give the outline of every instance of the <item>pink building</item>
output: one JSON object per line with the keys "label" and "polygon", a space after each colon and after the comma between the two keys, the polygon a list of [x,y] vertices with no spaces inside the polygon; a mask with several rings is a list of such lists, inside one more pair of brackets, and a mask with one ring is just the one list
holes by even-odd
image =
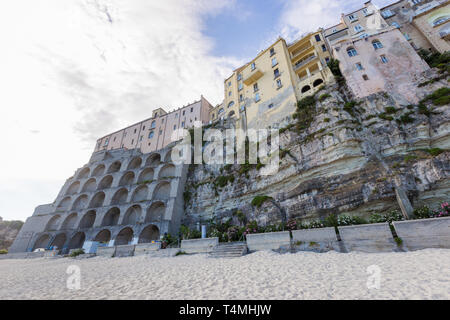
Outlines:
{"label": "pink building", "polygon": [[189,129],[195,126],[201,126],[210,122],[209,116],[212,106],[202,95],[200,100],[171,112],[168,113],[161,108],[154,110],[151,118],[145,120],[115,132],[98,139],[94,152],[106,150],[110,150],[123,148],[128,149],[140,149],[143,154],[148,153],[162,149],[169,144],[182,138],[178,129],[183,128]]}

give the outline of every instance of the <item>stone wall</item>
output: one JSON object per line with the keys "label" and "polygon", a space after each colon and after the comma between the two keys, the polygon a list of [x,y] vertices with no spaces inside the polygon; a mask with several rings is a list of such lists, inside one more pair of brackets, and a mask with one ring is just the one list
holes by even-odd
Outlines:
{"label": "stone wall", "polygon": [[272,250],[289,249],[290,245],[290,235],[288,231],[283,232],[279,232],[256,234],[250,234],[246,235],[246,240],[249,251],[268,250]]}
{"label": "stone wall", "polygon": [[192,253],[208,253],[212,251],[217,246],[219,242],[219,238],[205,238],[207,239],[202,239],[182,240],[181,243],[181,251],[182,251],[189,254]]}

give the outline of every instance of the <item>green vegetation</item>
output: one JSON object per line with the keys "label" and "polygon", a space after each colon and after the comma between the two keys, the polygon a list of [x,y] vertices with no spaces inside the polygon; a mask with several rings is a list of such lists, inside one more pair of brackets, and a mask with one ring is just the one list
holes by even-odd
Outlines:
{"label": "green vegetation", "polygon": [[437,52],[433,53],[427,50],[423,49],[420,49],[418,53],[421,57],[423,59],[427,62],[430,67],[434,68],[438,68],[442,70],[448,71],[448,66],[450,62],[450,52],[446,52],[442,54]]}
{"label": "green vegetation", "polygon": [[229,182],[232,183],[233,183],[235,179],[234,175],[230,175],[226,176],[221,176],[217,177],[215,181],[214,180],[214,185],[217,187],[222,188],[226,186]]}
{"label": "green vegetation", "polygon": [[325,100],[330,97],[332,96],[329,94],[323,94],[319,96],[319,101],[321,101],[321,102]]}
{"label": "green vegetation", "polygon": [[431,101],[434,105],[438,106],[445,105],[450,103],[450,88],[446,87],[444,87],[435,91],[431,94],[425,97],[420,103],[421,104]]}
{"label": "green vegetation", "polygon": [[8,250],[6,249],[0,249],[0,254],[7,254],[8,252]]}
{"label": "green vegetation", "polygon": [[69,256],[72,257],[76,257],[85,253],[83,249],[77,249],[73,251],[72,251]]}
{"label": "green vegetation", "polygon": [[391,106],[386,107],[384,109],[386,114],[394,114],[398,111],[395,107]]}
{"label": "green vegetation", "polygon": [[417,156],[415,155],[407,155],[405,156],[403,161],[406,163],[413,161],[417,159]]}
{"label": "green vegetation", "polygon": [[444,152],[444,150],[439,148],[432,148],[430,149],[426,149],[425,151],[429,153],[429,154],[433,156],[437,156],[443,152]]}
{"label": "green vegetation", "polygon": [[343,106],[344,111],[348,112],[351,116],[355,117],[355,111],[359,113],[359,111],[354,107],[360,104],[354,101],[350,101],[350,102],[345,103],[344,108]]}
{"label": "green vegetation", "polygon": [[370,224],[371,223],[382,223],[386,222],[390,223],[394,221],[400,221],[404,219],[403,215],[399,211],[395,210],[387,213],[376,213],[371,215],[369,219]]}
{"label": "green vegetation", "polygon": [[201,238],[201,233],[199,230],[195,229],[191,229],[188,227],[184,225],[181,225],[180,228],[180,232],[182,239],[197,239]]}
{"label": "green vegetation", "polygon": [[403,243],[403,240],[399,237],[395,237],[394,239],[398,247],[401,247]]}
{"label": "green vegetation", "polygon": [[394,120],[394,118],[393,117],[388,115],[385,113],[382,113],[378,114],[378,117],[383,120],[390,121]]}
{"label": "green vegetation", "polygon": [[339,60],[335,59],[332,58],[327,64],[332,73],[335,77],[342,77],[342,74],[340,70],[339,65],[340,64]]}
{"label": "green vegetation", "polygon": [[273,198],[269,196],[264,195],[262,196],[257,196],[251,201],[251,205],[252,205],[259,208],[264,202],[268,200],[272,200]]}
{"label": "green vegetation", "polygon": [[324,118],[324,122],[329,123],[330,122],[330,118]]}
{"label": "green vegetation", "polygon": [[402,124],[406,124],[414,122],[415,119],[411,117],[410,116],[411,113],[407,113],[403,115],[398,119],[397,118],[397,122]]}
{"label": "green vegetation", "polygon": [[176,256],[185,255],[188,254],[184,251],[178,251],[175,255]]}

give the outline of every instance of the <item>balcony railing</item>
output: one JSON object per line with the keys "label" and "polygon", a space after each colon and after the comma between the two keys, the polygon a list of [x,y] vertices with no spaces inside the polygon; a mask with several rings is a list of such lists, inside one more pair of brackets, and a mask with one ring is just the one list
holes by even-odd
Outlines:
{"label": "balcony railing", "polygon": [[296,57],[309,50],[314,47],[311,45],[307,47],[302,49],[301,50],[296,52],[296,53],[292,55],[292,59],[294,59]]}
{"label": "balcony railing", "polygon": [[298,63],[294,66],[294,70],[296,71],[301,68],[308,63],[316,59],[317,58],[319,58],[315,55],[314,55],[312,56],[311,56],[304,60]]}

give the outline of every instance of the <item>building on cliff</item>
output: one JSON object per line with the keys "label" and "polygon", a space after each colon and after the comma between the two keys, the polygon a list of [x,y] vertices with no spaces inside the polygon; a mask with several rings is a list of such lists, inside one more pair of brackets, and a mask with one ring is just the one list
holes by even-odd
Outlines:
{"label": "building on cliff", "polygon": [[340,61],[340,69],[349,87],[357,98],[362,98],[378,92],[387,92],[406,104],[418,102],[415,83],[422,73],[429,68],[425,61],[419,56],[397,27],[388,25],[379,10],[370,1],[365,3],[364,7],[348,14],[342,14],[341,23],[325,30],[324,34],[331,48],[333,56]]}

